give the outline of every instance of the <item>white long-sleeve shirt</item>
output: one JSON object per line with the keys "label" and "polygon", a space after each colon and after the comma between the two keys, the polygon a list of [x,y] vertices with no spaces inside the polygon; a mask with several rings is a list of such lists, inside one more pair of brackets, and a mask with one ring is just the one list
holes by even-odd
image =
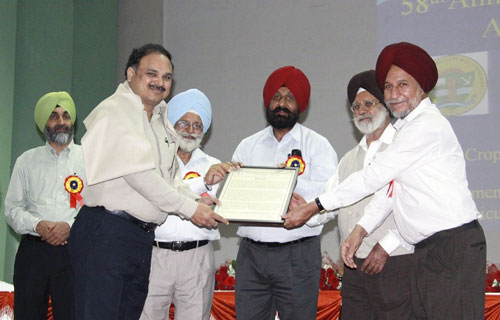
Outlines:
{"label": "white long-sleeve shirt", "polygon": [[41,220],[56,222],[67,222],[71,227],[79,208],[70,208],[70,196],[64,185],[67,176],[76,175],[82,179],[85,188],[86,182],[83,157],[81,147],[72,142],[57,155],[54,149],[47,143],[43,146],[31,149],[25,152],[16,160],[5,199],[5,214],[7,223],[19,234],[31,234],[37,236],[36,227]]}
{"label": "white long-sleeve shirt", "polygon": [[[339,185],[335,190],[320,195],[320,201],[328,211],[351,204],[385,186],[394,180],[393,209],[396,225],[402,237],[410,244],[415,244],[437,232],[462,225],[480,217],[468,186],[466,177],[465,162],[461,147],[449,122],[427,97],[406,117],[397,121],[394,125],[398,132],[393,143],[380,153],[369,166],[353,174]],[[379,191],[365,209],[365,214],[358,223],[369,233],[379,226],[386,216],[382,210],[372,209],[378,206],[383,194]]]}
{"label": "white long-sleeve shirt", "polygon": [[[253,135],[242,140],[233,154],[233,161],[238,161],[250,166],[270,166],[275,167],[279,164],[285,162],[293,149],[301,149],[302,157],[306,165],[305,170],[298,178],[295,192],[307,199],[325,191],[326,181],[334,174],[337,164],[337,154],[327,139],[314,131],[297,123],[280,141],[276,140],[271,125]],[[310,236],[315,236],[321,234],[322,226],[310,227],[305,225],[299,228],[290,230],[280,227],[266,227],[244,226],[238,227],[237,234],[242,237],[247,237],[256,241],[269,242],[287,242]]]}
{"label": "white long-sleeve shirt", "polygon": [[[393,142],[396,131],[390,123],[384,131],[378,140],[372,141],[369,146],[364,135],[359,144],[344,155],[339,163],[335,175],[331,177],[327,184],[327,192],[335,189],[339,184],[351,174],[366,167],[371,163],[378,153],[384,150],[387,146]],[[413,247],[405,242],[400,238],[392,215],[390,215],[377,230],[370,235],[364,238],[362,243],[356,253],[357,258],[366,258],[374,246],[378,243],[382,246],[387,253],[391,255],[399,255],[413,253]],[[373,196],[369,196],[351,205],[335,211],[330,211],[324,214],[316,214],[308,221],[308,225],[313,226],[325,223],[333,219],[338,215],[338,224],[341,241],[342,243],[352,231],[359,220],[363,215],[365,206],[370,202]],[[385,194],[384,195],[387,202],[383,210],[387,210],[392,211],[392,199]],[[401,246],[396,246],[392,245],[392,238],[395,236],[401,240]]]}
{"label": "white long-sleeve shirt", "polygon": [[[201,228],[195,225],[190,221],[176,215],[171,214],[167,217],[166,221],[155,230],[155,240],[164,242],[181,241],[216,240],[220,238],[219,229],[213,229]],[[194,193],[201,194],[207,192],[212,196],[216,195],[218,185],[213,185],[210,192],[205,187],[204,177],[211,165],[220,163],[219,160],[206,154],[201,149],[197,148],[192,153],[189,162],[185,166],[178,156],[177,160],[179,167],[180,174],[183,178],[189,172],[195,172],[199,174],[199,177],[183,181],[190,186],[190,188]]]}

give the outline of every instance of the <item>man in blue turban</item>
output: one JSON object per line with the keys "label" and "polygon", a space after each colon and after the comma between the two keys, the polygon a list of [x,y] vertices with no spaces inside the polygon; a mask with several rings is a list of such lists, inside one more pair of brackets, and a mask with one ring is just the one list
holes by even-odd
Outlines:
{"label": "man in blue turban", "polygon": [[[220,235],[217,229],[201,228],[178,215],[169,215],[165,223],[159,226],[155,231],[155,238],[152,256],[149,287],[145,305],[140,319],[163,319],[168,312],[172,301],[175,306],[175,319],[187,320],[192,319],[209,319],[213,295],[215,270],[213,248],[210,241],[219,239]],[[179,146],[176,157],[179,167],[179,172],[192,191],[203,196],[208,194],[215,196],[217,185],[210,187],[205,184],[204,177],[212,165],[220,163],[218,159],[209,156],[200,149],[200,144],[211,123],[212,112],[210,101],[199,89],[191,89],[174,96],[167,105],[167,117],[179,136],[178,142]]]}

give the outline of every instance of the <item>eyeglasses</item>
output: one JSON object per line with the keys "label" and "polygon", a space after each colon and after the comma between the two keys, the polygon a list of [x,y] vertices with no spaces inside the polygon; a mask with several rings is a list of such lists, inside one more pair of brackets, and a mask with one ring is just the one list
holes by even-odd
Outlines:
{"label": "eyeglasses", "polygon": [[283,95],[276,93],[272,98],[273,101],[278,102],[280,102],[284,97],[285,102],[290,103],[291,103],[295,101],[295,97],[294,99],[293,95],[289,94],[282,96]]}
{"label": "eyeglasses", "polygon": [[380,103],[380,101],[378,101],[364,100],[361,104],[359,103],[355,103],[351,105],[351,110],[353,113],[357,111],[363,106],[367,109],[370,109]]}
{"label": "eyeglasses", "polygon": [[203,126],[201,123],[197,122],[191,123],[190,121],[186,120],[180,120],[182,121],[177,121],[176,126],[180,129],[184,129],[188,127],[190,127],[194,130],[197,131],[201,131],[203,130]]}

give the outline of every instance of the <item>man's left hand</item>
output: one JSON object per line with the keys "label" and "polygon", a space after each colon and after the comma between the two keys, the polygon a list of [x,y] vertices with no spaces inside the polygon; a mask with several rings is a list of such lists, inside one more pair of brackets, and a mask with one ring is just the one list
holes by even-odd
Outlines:
{"label": "man's left hand", "polygon": [[389,255],[382,247],[378,242],[373,248],[363,263],[361,267],[361,271],[370,274],[375,274],[381,272],[389,256]]}
{"label": "man's left hand", "polygon": [[69,236],[70,232],[70,227],[68,223],[64,222],[54,222],[52,227],[49,232],[49,234],[45,241],[54,246],[63,245],[67,244],[67,240]]}
{"label": "man's left hand", "polygon": [[314,213],[318,212],[318,208],[315,202],[311,202],[309,203],[305,203],[295,207],[287,212],[286,214],[282,216],[284,223],[284,228],[291,229],[299,227],[305,224]]}

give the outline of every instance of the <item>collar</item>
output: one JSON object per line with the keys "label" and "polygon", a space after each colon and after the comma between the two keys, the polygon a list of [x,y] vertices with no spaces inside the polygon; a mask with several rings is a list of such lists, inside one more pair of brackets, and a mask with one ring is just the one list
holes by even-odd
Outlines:
{"label": "collar", "polygon": [[204,152],[198,147],[192,152],[190,160],[188,163],[193,162],[199,160],[199,159],[204,157]]}
{"label": "collar", "polygon": [[189,166],[191,164],[195,164],[196,162],[205,158],[205,153],[198,147],[192,152],[191,157],[188,162],[189,163],[184,164],[176,152],[176,157],[178,160],[179,166],[182,168]]}
{"label": "collar", "polygon": [[414,120],[417,116],[421,114],[433,106],[433,105],[429,97],[428,97],[424,99],[423,99],[416,108],[409,113],[405,118],[399,119],[394,123],[394,128],[399,131],[405,124],[410,122]]}
{"label": "collar", "polygon": [[[49,143],[50,142],[46,141],[45,146],[46,150],[52,155],[56,156],[57,157],[56,151],[54,149]],[[71,151],[74,146],[75,145],[73,140],[60,152],[63,153],[67,153],[71,152]]]}
{"label": "collar", "polygon": [[[300,141],[300,136],[302,124],[296,123],[292,129],[284,135],[281,141],[281,142],[286,141],[291,138],[295,140],[296,141]],[[264,139],[272,139],[277,142],[278,142],[273,132],[273,128],[272,126],[268,126],[265,130],[267,131],[267,135]]]}
{"label": "collar", "polygon": [[[378,142],[387,144],[391,144],[393,141],[396,131],[392,124],[389,123],[389,124],[385,129],[379,139],[372,142],[372,145],[374,142]],[[364,135],[360,141],[358,145],[361,148],[366,151],[368,148],[366,141],[366,135]]]}
{"label": "collar", "polygon": [[[144,110],[144,105],[143,105],[141,97],[134,92],[129,85],[128,81],[125,80],[125,81],[118,86],[117,92],[121,94],[125,94],[130,97],[131,101],[133,102],[133,106],[136,108],[140,108],[141,111]],[[166,107],[166,103],[163,101],[156,105],[153,110],[153,114],[157,114],[164,115],[165,113]]]}

